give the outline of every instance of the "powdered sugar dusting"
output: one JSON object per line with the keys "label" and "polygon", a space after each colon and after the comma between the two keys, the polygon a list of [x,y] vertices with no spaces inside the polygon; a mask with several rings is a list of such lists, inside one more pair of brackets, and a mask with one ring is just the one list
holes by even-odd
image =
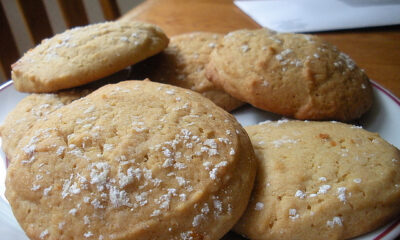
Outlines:
{"label": "powdered sugar dusting", "polygon": [[346,202],[346,188],[344,187],[338,187],[337,189],[338,199],[343,202]]}
{"label": "powdered sugar dusting", "polygon": [[304,199],[307,195],[307,194],[300,190],[297,190],[295,194],[295,197],[297,197],[301,199]]}
{"label": "powdered sugar dusting", "polygon": [[40,239],[44,239],[45,237],[49,235],[49,231],[46,229],[40,233],[39,237]]}
{"label": "powdered sugar dusting", "polygon": [[300,215],[298,214],[296,209],[289,209],[289,217],[291,220],[295,220],[299,218]]}
{"label": "powdered sugar dusting", "polygon": [[354,184],[355,183],[359,183],[358,184],[362,182],[361,178],[357,178],[353,179]]}
{"label": "powdered sugar dusting", "polygon": [[335,227],[335,225],[339,226],[343,226],[342,221],[342,219],[340,217],[336,216],[331,220],[328,220],[327,222],[327,226],[331,227],[331,228]]}
{"label": "powdered sugar dusting", "polygon": [[249,51],[250,49],[250,47],[249,46],[245,44],[246,45],[242,45],[241,48],[242,52],[245,53]]}
{"label": "powdered sugar dusting", "polygon": [[318,190],[317,194],[326,194],[328,191],[329,189],[330,191],[331,187],[330,185],[323,185],[319,188],[319,192]]}
{"label": "powdered sugar dusting", "polygon": [[264,208],[264,204],[261,202],[257,202],[255,206],[255,210],[258,211],[262,210]]}
{"label": "powdered sugar dusting", "polygon": [[[76,112],[85,116],[75,119],[71,122],[74,127],[63,136],[59,136],[60,130],[56,130],[57,137],[66,141],[59,145],[55,144],[51,145],[51,153],[58,156],[58,162],[66,162],[72,157],[74,162],[68,165],[71,169],[66,169],[67,174],[57,179],[57,185],[48,185],[41,176],[36,176],[36,181],[28,186],[44,196],[61,198],[65,201],[79,201],[65,210],[66,216],[80,218],[80,222],[88,229],[80,233],[80,238],[100,239],[96,232],[91,229],[102,216],[99,212],[103,212],[109,208],[119,208],[134,212],[151,206],[151,211],[147,212],[147,217],[156,217],[161,216],[177,206],[182,206],[182,202],[194,199],[193,195],[198,194],[199,189],[198,181],[189,174],[200,162],[199,176],[208,178],[199,180],[220,186],[217,182],[231,178],[229,165],[237,159],[231,156],[235,155],[237,150],[237,134],[245,134],[240,127],[236,129],[228,124],[221,130],[200,129],[196,124],[191,124],[195,119],[207,117],[207,121],[214,121],[218,118],[218,114],[204,114],[194,111],[192,105],[184,102],[184,98],[178,96],[178,90],[165,88],[157,94],[177,95],[172,96],[173,104],[185,106],[184,108],[175,110],[182,114],[179,119],[186,127],[177,131],[172,129],[173,135],[166,134],[151,141],[144,141],[130,142],[118,141],[117,137],[124,131],[117,127],[109,131],[107,124],[102,122],[102,118],[91,114],[100,112],[99,105],[88,105],[78,108]],[[199,204],[190,218],[192,227],[198,227],[207,222],[207,218],[230,213],[234,210],[227,199],[214,195],[210,202]],[[151,122],[128,115],[127,120],[129,127],[128,134],[147,137],[154,130]],[[38,160],[34,157],[40,141],[33,137],[30,143],[25,146],[24,153],[29,156],[23,156],[32,162]],[[159,126],[158,130],[166,132],[164,127],[170,124],[170,116],[156,116],[156,121]],[[45,176],[54,169],[45,164],[41,175]],[[182,239],[192,239],[191,232],[181,233]],[[64,222],[57,222],[60,229],[67,227]],[[263,203],[257,203],[256,208],[260,209],[264,207]],[[231,123],[232,119],[226,116],[226,122]],[[112,119],[109,124],[114,124],[117,119]],[[119,91],[124,91],[124,88],[114,88]],[[108,134],[107,138],[99,137]],[[171,108],[162,111],[172,111]],[[135,144],[140,147],[130,147]]]}

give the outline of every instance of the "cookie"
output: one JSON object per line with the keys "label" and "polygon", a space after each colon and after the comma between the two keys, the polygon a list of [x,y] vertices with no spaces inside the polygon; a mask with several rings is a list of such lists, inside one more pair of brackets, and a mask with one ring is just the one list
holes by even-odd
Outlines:
{"label": "cookie", "polygon": [[238,220],[246,208],[255,176],[256,164],[254,153],[248,135],[234,117],[197,93],[180,88],[148,81],[126,81],[121,83],[106,86],[49,114],[46,120],[34,126],[19,143],[16,158],[11,161],[6,178],[6,196],[19,223],[31,239],[220,239]]}
{"label": "cookie", "polygon": [[254,147],[258,161],[258,171],[251,201],[246,212],[234,229],[239,233],[245,235],[249,238],[258,240],[269,239],[348,239],[371,231],[389,221],[400,214],[400,151],[375,134],[354,126],[336,122],[308,122],[283,120],[275,122],[268,122],[246,128]]}
{"label": "cookie", "polygon": [[329,119],[348,121],[358,118],[371,107],[373,100],[372,87],[366,74],[345,54],[332,45],[315,36],[299,34],[274,34],[264,28],[256,30],[240,30],[227,34],[210,55],[210,61],[206,68],[206,73],[210,80],[233,96],[258,108],[297,119],[312,119],[316,120]]}
{"label": "cookie", "polygon": [[32,127],[35,123],[47,120],[47,115],[63,106],[68,104],[77,99],[89,93],[89,90],[70,90],[52,94],[32,94],[21,100],[13,110],[7,116],[0,128],[0,135],[2,142],[2,149],[10,161],[19,141]]}
{"label": "cookie", "polygon": [[128,68],[107,77],[80,87],[61,91],[54,93],[31,94],[20,101],[17,105],[7,116],[4,122],[0,126],[0,135],[2,142],[1,146],[6,155],[8,160],[12,160],[12,154],[19,141],[34,124],[39,121],[46,120],[48,114],[69,103],[84,96],[101,87],[107,84],[120,82],[127,79],[129,72]]}
{"label": "cookie", "polygon": [[132,79],[140,79],[149,78],[153,81],[161,82],[192,90],[200,93],[211,100],[219,106],[228,111],[230,111],[244,104],[218,88],[205,77],[205,67],[208,63],[210,54],[212,50],[223,35],[219,34],[204,32],[194,32],[171,37],[169,45],[163,52],[151,58],[137,64],[132,69]]}
{"label": "cookie", "polygon": [[151,56],[163,50],[168,44],[168,39],[159,27],[151,24],[139,22],[117,21],[115,22],[108,22],[73,28],[44,41],[33,49],[24,54],[25,55],[12,65],[12,79],[17,90],[24,92],[51,92],[63,89],[79,86],[99,79],[109,75]]}

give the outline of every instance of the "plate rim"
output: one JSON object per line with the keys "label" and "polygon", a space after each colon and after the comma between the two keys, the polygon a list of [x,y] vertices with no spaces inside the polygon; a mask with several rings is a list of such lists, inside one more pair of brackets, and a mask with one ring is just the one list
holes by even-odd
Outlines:
{"label": "plate rim", "polygon": [[[374,87],[378,90],[386,95],[394,102],[400,107],[400,98],[398,97],[389,90],[381,85],[381,84],[371,79],[369,79],[370,83],[371,83],[372,87]],[[1,91],[12,85],[13,85],[13,80],[9,80],[0,84],[0,91]]]}

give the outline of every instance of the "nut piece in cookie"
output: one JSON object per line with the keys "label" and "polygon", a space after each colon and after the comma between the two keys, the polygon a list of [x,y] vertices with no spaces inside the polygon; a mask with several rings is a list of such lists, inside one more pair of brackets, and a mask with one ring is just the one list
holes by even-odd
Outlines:
{"label": "nut piece in cookie", "polygon": [[235,231],[246,236],[251,239],[266,240],[307,239],[348,239],[371,231],[388,222],[400,214],[400,151],[375,134],[355,126],[334,122],[308,122],[283,120],[275,122],[266,122],[262,124],[246,127],[248,133],[253,144],[258,162],[258,171],[251,201],[246,212],[235,227]]}
{"label": "nut piece in cookie", "polygon": [[222,90],[217,88],[214,84],[207,79],[205,75],[205,67],[208,63],[210,53],[217,45],[223,35],[214,33],[202,32],[194,32],[171,37],[169,45],[163,52],[157,55],[139,63],[133,66],[132,71],[132,79],[140,79],[149,78],[153,81],[165,83],[193,90],[200,93],[211,100],[219,106],[228,111],[233,110],[244,103],[234,98]]}
{"label": "nut piece in cookie", "polygon": [[315,36],[299,34],[273,34],[269,31],[264,29],[257,30],[241,30],[228,33],[210,55],[210,62],[207,66],[206,73],[211,80],[233,96],[258,108],[298,119],[313,119],[317,120],[330,119],[348,121],[358,118],[371,107],[373,99],[372,88],[367,76],[349,57],[330,44]]}
{"label": "nut piece in cookie", "polygon": [[44,41],[26,53],[17,62],[12,65],[12,79],[18,91],[27,92],[51,92],[63,89],[79,86],[102,78],[160,52],[168,45],[168,39],[159,27],[152,24],[139,22],[117,21],[113,22],[108,22],[73,28]]}
{"label": "nut piece in cookie", "polygon": [[17,219],[28,236],[32,239],[86,239],[194,239],[217,240],[230,230],[243,213],[247,205],[255,176],[256,160],[248,135],[234,117],[198,93],[177,87],[146,81],[127,81],[108,85],[47,115],[47,119],[35,125],[19,142],[18,152],[9,167],[6,182],[6,195]]}

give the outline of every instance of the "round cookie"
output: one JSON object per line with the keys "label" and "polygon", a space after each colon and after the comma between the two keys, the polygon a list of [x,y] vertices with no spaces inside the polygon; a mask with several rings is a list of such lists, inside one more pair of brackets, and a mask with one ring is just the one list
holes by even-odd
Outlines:
{"label": "round cookie", "polygon": [[4,122],[0,126],[0,137],[2,138],[2,142],[1,146],[7,157],[11,162],[13,153],[19,141],[36,122],[45,120],[47,119],[47,115],[63,106],[68,104],[75,100],[87,95],[96,89],[107,84],[114,83],[124,80],[127,78],[129,72],[128,68],[99,80],[80,87],[49,94],[31,94],[20,101],[17,105],[7,116]]}
{"label": "round cookie", "polygon": [[20,140],[33,126],[37,122],[39,122],[47,120],[47,115],[65,105],[88,94],[91,90],[79,90],[70,90],[52,94],[31,94],[20,101],[17,105],[7,116],[2,125],[0,125],[0,136],[2,140],[2,149],[5,153],[8,160],[12,161],[13,154]]}
{"label": "round cookie", "polygon": [[118,84],[108,85],[48,115],[47,120],[35,125],[20,142],[18,156],[10,163],[6,180],[6,196],[18,221],[31,239],[194,239],[219,239],[236,223],[246,208],[255,176],[256,164],[254,153],[248,135],[234,117],[197,93],[180,88],[148,81],[126,81]]}
{"label": "round cookie", "polygon": [[137,64],[132,67],[132,79],[140,79],[149,78],[153,81],[161,82],[192,90],[200,93],[214,102],[214,103],[228,111],[236,109],[244,103],[234,98],[222,90],[216,88],[216,86],[205,77],[205,67],[208,63],[210,54],[212,50],[217,44],[223,35],[214,33],[202,32],[194,32],[171,37],[169,45],[163,52],[155,56]]}
{"label": "round cookie", "polygon": [[210,61],[206,68],[206,73],[209,79],[233,96],[258,108],[298,119],[332,119],[346,121],[358,118],[370,108],[373,100],[372,89],[368,77],[346,54],[342,53],[332,45],[315,36],[298,34],[272,34],[267,28],[257,30],[240,30],[227,34],[210,55]]}
{"label": "round cookie", "polygon": [[50,92],[82,85],[99,79],[109,75],[151,56],[163,50],[168,44],[168,39],[159,27],[151,24],[139,22],[118,21],[95,24],[82,27],[77,27],[56,35],[50,39],[43,40],[42,43],[26,53],[17,62],[12,65],[12,79],[17,90],[24,92]]}
{"label": "round cookie", "polygon": [[375,134],[354,126],[335,122],[308,122],[283,120],[275,122],[266,122],[262,124],[246,127],[254,148],[258,162],[258,170],[255,184],[251,200],[245,213],[233,230],[252,239],[262,240],[267,239],[348,239],[368,232],[388,222],[400,214],[400,151]]}

